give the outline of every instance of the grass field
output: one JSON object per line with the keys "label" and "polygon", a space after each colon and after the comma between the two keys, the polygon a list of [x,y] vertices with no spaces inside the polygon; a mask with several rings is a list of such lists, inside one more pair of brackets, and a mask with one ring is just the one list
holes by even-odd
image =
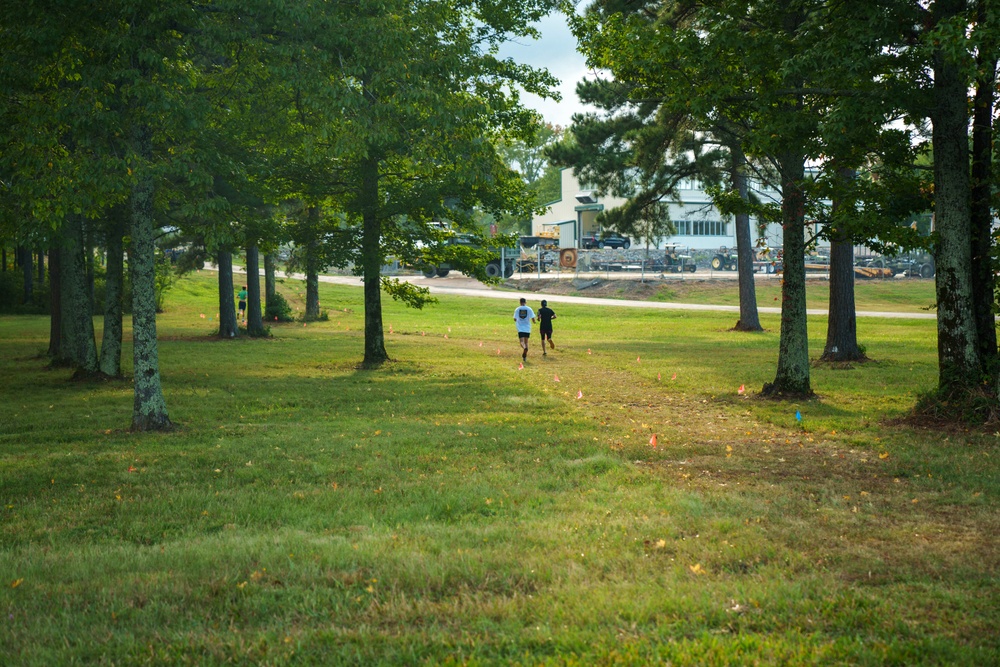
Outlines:
{"label": "grass field", "polygon": [[[164,390],[176,431],[163,434],[130,434],[132,391],[129,382],[73,383],[67,371],[46,368],[47,318],[0,316],[0,664],[467,664],[471,665],[820,664],[1000,664],[997,433],[919,430],[895,423],[937,379],[934,321],[859,319],[859,336],[873,362],[846,369],[814,367],[815,400],[792,404],[762,400],[756,393],[775,373],[779,322],[765,314],[763,334],[730,333],[732,314],[559,305],[554,352],[542,358],[537,340],[522,371],[511,319],[515,301],[450,297],[421,312],[385,300],[387,348],[394,361],[378,372],[361,371],[363,312],[361,289],[320,285],[328,323],[274,325],[270,340],[214,340],[215,278],[205,272],[176,284],[158,321]],[[812,357],[822,349],[826,319],[810,319]],[[282,287],[300,308],[302,287],[290,281]],[[919,310],[926,293],[899,306]]]}

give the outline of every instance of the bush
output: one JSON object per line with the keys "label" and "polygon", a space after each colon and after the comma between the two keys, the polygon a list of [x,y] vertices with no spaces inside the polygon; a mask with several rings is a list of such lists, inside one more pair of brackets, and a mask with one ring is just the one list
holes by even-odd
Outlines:
{"label": "bush", "polygon": [[23,304],[24,288],[23,274],[20,270],[10,271],[0,272],[0,313],[11,314],[47,314],[49,310],[49,288],[48,283],[39,283],[36,279],[34,282],[31,303]]}
{"label": "bush", "polygon": [[266,306],[263,317],[266,322],[272,322],[276,321],[283,322],[288,322],[293,321],[292,311],[291,308],[283,296],[275,291],[274,295],[266,300]]}

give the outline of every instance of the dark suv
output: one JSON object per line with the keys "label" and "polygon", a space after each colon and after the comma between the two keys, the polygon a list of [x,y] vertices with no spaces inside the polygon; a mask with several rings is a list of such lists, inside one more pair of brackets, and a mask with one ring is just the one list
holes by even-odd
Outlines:
{"label": "dark suv", "polygon": [[606,232],[599,235],[593,235],[583,236],[582,243],[584,249],[598,248],[602,249],[606,247],[628,249],[631,244],[630,239],[610,232]]}

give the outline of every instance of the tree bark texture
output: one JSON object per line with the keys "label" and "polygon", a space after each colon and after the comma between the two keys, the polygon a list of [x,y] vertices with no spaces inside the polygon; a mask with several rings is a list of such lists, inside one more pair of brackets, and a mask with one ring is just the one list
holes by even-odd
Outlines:
{"label": "tree bark texture", "polygon": [[259,267],[259,253],[256,245],[249,245],[246,250],[246,267],[248,299],[247,304],[247,331],[249,336],[256,337],[261,337],[266,335],[262,319]]}
{"label": "tree bark texture", "polygon": [[382,265],[381,242],[381,221],[378,214],[379,165],[377,156],[370,155],[363,161],[361,178],[362,182],[362,268],[365,309],[365,346],[363,366],[371,368],[379,366],[389,359],[385,347],[381,303],[381,269]]}
{"label": "tree bark texture", "polygon": [[[937,234],[935,251],[939,374],[939,390],[945,394],[972,389],[980,382],[979,345],[972,294],[970,185],[967,116],[967,82],[958,64],[950,61],[940,49],[934,56],[933,105],[931,115],[934,158],[935,226]],[[965,2],[941,2],[943,12],[947,13],[950,7],[961,7]]]}
{"label": "tree bark texture", "polygon": [[[748,213],[738,213],[735,218],[735,222],[739,292],[740,316],[735,329],[741,331],[757,332],[764,331],[760,323],[756,296],[753,257],[753,249],[751,245],[750,219]],[[731,162],[731,181],[734,189],[744,202],[749,199],[747,178],[745,170],[746,158],[738,144],[734,143],[730,148]]]}
{"label": "tree bark texture", "polygon": [[[132,314],[133,334],[134,399],[132,429],[138,431],[165,430],[171,427],[161,383],[158,361],[156,318],[154,222],[153,211],[154,184],[151,175],[141,175],[133,186],[131,208],[129,271],[133,292]],[[140,157],[147,160],[152,157],[151,129],[143,125],[136,128],[133,138],[136,150]]]}
{"label": "tree bark texture", "polygon": [[231,252],[227,250],[218,250],[216,261],[218,268],[219,310],[219,337],[224,338],[233,338],[239,335],[234,290]]}
{"label": "tree bark texture", "polygon": [[800,155],[784,155],[780,161],[782,184],[782,216],[783,260],[781,327],[779,342],[779,352],[776,376],[773,383],[765,384],[762,393],[768,395],[808,396],[812,394],[810,382],[805,282],[804,194],[802,188],[804,176],[804,158]]}
{"label": "tree bark texture", "polygon": [[111,210],[107,233],[106,245],[107,259],[104,322],[99,362],[100,372],[109,377],[121,377],[121,362],[123,331],[124,255],[124,240],[127,211],[122,207],[116,207]]}
{"label": "tree bark texture", "polygon": [[65,355],[82,373],[90,374],[98,372],[98,360],[93,321],[93,310],[87,286],[86,263],[84,252],[83,217],[78,214],[70,214],[65,219],[62,236],[63,240],[61,273],[62,283],[61,298],[62,310],[63,338],[68,345],[64,347]]}
{"label": "tree bark texture", "polygon": [[[993,215],[991,206],[993,133],[992,128],[995,95],[997,60],[996,51],[982,46],[977,61],[977,76],[973,118],[971,205],[972,249],[972,286],[980,363],[983,376],[991,379],[990,384],[994,385],[998,380],[997,338],[995,316],[995,300],[996,280],[991,256]],[[977,11],[981,23],[986,23],[986,2],[979,0]]]}
{"label": "tree bark texture", "polygon": [[60,338],[62,329],[61,308],[60,249],[54,244],[49,250],[49,283],[50,305],[50,337],[48,355],[53,360],[58,362],[62,361],[61,346]]}

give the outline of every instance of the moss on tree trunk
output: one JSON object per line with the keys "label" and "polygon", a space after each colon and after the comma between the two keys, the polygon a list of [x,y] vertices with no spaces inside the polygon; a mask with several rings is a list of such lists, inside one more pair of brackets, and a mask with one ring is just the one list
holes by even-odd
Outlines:
{"label": "moss on tree trunk", "polygon": [[783,277],[782,282],[782,305],[778,363],[775,380],[765,385],[762,391],[763,395],[796,397],[811,396],[805,285],[804,194],[802,190],[802,183],[804,176],[804,159],[799,155],[784,155],[780,161],[782,184]]}
{"label": "moss on tree trunk", "polygon": [[[156,318],[154,224],[153,209],[154,184],[152,176],[147,174],[138,177],[132,189],[131,240],[129,259],[129,270],[133,291],[132,313],[133,335],[134,397],[132,429],[137,431],[164,430],[171,428],[159,373]],[[151,131],[145,126],[139,126],[133,138],[138,155],[145,160],[152,158]]]}

